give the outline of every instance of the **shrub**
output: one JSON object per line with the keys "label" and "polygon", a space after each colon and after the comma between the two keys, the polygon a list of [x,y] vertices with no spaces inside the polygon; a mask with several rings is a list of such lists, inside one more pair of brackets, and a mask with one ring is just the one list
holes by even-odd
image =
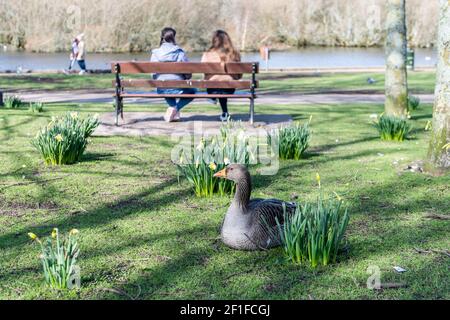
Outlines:
{"label": "shrub", "polygon": [[28,110],[33,113],[38,113],[43,112],[43,110],[44,104],[41,102],[31,102],[30,101]]}
{"label": "shrub", "polygon": [[5,108],[14,109],[21,107],[23,103],[21,99],[17,96],[7,96],[5,99],[4,104]]}
{"label": "shrub", "polygon": [[382,114],[379,119],[375,120],[373,124],[378,131],[382,140],[397,141],[403,141],[407,136],[411,128],[409,124],[406,119],[401,118],[393,116],[389,116]]}
{"label": "shrub", "polygon": [[409,95],[408,98],[408,109],[409,111],[413,110],[413,111],[417,109],[420,103],[420,98],[415,96]]}
{"label": "shrub", "polygon": [[43,157],[46,164],[56,165],[71,164],[80,160],[88,144],[88,138],[93,132],[99,124],[97,117],[88,117],[84,119],[79,118],[78,113],[71,112],[60,118],[52,118],[52,121],[38,132],[36,136],[31,142],[34,147],[40,152]]}
{"label": "shrub", "polygon": [[199,144],[196,146],[191,145],[186,149],[181,150],[179,159],[177,165],[180,174],[185,177],[192,186],[197,197],[208,197],[214,194],[225,195],[232,194],[235,189],[234,183],[226,179],[219,179],[212,177],[215,173],[221,170],[230,163],[239,163],[249,165],[253,155],[249,143],[249,139],[245,134],[244,130],[239,123],[228,122],[227,124],[222,126],[220,134],[212,137],[202,137]]}
{"label": "shrub", "polygon": [[33,233],[28,233],[31,239],[39,243],[41,248],[41,254],[40,258],[42,263],[45,281],[50,287],[57,289],[73,288],[73,284],[74,276],[76,276],[76,263],[79,253],[78,240],[77,238],[78,230],[72,229],[67,237],[61,237],[57,228],[54,228],[50,237],[42,241]]}
{"label": "shrub", "polygon": [[295,123],[276,129],[272,130],[268,136],[268,140],[271,145],[276,142],[279,146],[279,157],[282,159],[292,159],[299,160],[302,156],[305,151],[308,147],[311,134],[309,127],[309,122],[302,125],[296,121]]}
{"label": "shrub", "polygon": [[320,195],[315,203],[310,203],[306,202],[303,204],[297,203],[296,211],[289,216],[284,208],[284,223],[282,224],[277,220],[277,225],[284,252],[289,261],[296,263],[308,262],[314,268],[320,264],[327,265],[336,261],[337,254],[348,224],[349,218],[347,209],[342,209],[342,200],[332,200],[324,201]]}

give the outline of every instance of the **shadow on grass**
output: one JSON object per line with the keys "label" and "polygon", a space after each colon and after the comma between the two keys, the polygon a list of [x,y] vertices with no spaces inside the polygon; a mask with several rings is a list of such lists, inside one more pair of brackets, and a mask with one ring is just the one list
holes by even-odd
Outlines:
{"label": "shadow on grass", "polygon": [[[449,205],[448,200],[436,198],[424,197],[418,201],[412,200],[399,205],[386,199],[386,194],[403,187],[404,183],[398,180],[357,191],[352,202],[369,193],[370,199],[352,206],[351,211],[359,220],[367,219],[367,226],[377,229],[376,233],[358,224],[350,223],[349,230],[351,252],[340,258],[338,264],[312,270],[307,267],[273,263],[275,256],[280,254],[279,249],[262,252],[245,252],[244,256],[234,260],[234,251],[221,244],[218,252],[209,247],[199,247],[188,249],[175,258],[169,260],[155,267],[150,267],[147,272],[118,287],[126,292],[132,291],[139,287],[142,291],[139,297],[143,299],[162,298],[208,299],[218,291],[227,291],[214,298],[227,299],[275,298],[286,294],[291,298],[299,298],[296,292],[290,293],[293,289],[300,290],[303,298],[307,298],[307,292],[315,290],[317,285],[323,285],[321,278],[329,278],[337,266],[352,264],[354,260],[359,260],[402,252],[423,246],[425,242],[439,241],[446,238],[447,222],[443,223],[427,220],[421,221],[411,226],[401,226],[402,230],[398,229],[400,223],[409,216],[408,208],[425,207],[429,204],[444,209]],[[232,276],[259,277],[267,278],[264,285],[248,291],[244,294],[236,292],[236,283],[227,285]],[[228,265],[215,268],[208,268],[208,262],[215,256],[230,255]],[[191,229],[180,230],[180,234],[201,246],[201,242],[198,238],[202,233],[193,234]],[[120,298],[110,293],[100,293],[96,298]],[[428,184],[426,179],[421,179],[414,187],[422,187]],[[385,219],[396,219],[394,224],[386,224]],[[437,295],[442,296],[444,288],[441,288]],[[184,287],[188,282],[192,287]],[[355,285],[351,282],[346,285]]]}
{"label": "shadow on grass", "polygon": [[80,162],[95,162],[107,159],[109,160],[115,156],[113,153],[108,153],[90,152],[85,152]]}

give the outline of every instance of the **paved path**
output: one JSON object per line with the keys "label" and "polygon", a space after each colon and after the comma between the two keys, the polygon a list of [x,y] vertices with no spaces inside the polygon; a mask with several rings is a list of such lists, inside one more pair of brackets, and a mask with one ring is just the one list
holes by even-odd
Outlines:
{"label": "paved path", "polygon": [[[262,94],[258,95],[257,104],[331,104],[354,103],[384,103],[384,95],[377,93],[344,93],[293,94],[289,93],[283,94]],[[39,92],[21,92],[17,94],[25,101],[39,101],[47,103],[63,102],[82,103],[113,103],[112,92],[89,90],[78,91]],[[164,99],[127,99],[128,103],[149,104],[155,103],[159,104],[164,103]],[[434,98],[434,94],[419,94],[418,96],[422,103],[432,103]],[[249,104],[245,99],[236,99],[231,103],[236,104]],[[203,99],[199,99],[195,104],[207,102]]]}
{"label": "paved path", "polygon": [[[125,112],[124,119],[119,121],[119,126],[115,126],[115,117],[114,113],[106,113],[99,115],[100,125],[93,134],[97,136],[114,136],[119,135],[142,136],[152,135],[159,136],[163,135],[172,136],[185,136],[190,134],[201,135],[219,134],[221,123],[218,118],[218,114],[204,113],[190,113],[182,114],[182,120],[179,122],[166,123],[163,119],[162,113],[150,112]],[[278,114],[267,115],[255,114],[254,125],[250,125],[248,121],[248,114],[233,114],[232,119],[236,121],[242,120],[241,124],[247,133],[255,134],[262,133],[265,138],[265,131],[261,132],[261,130],[269,130],[292,121],[291,116]]]}

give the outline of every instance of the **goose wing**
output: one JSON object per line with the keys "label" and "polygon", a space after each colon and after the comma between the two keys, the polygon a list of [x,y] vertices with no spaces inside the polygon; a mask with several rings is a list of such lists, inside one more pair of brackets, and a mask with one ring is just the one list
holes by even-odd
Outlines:
{"label": "goose wing", "polygon": [[295,211],[296,206],[295,203],[282,201],[277,199],[255,199],[250,201],[249,208],[254,218],[254,223],[259,224],[266,227],[276,227],[277,223],[277,219],[280,224],[284,224],[284,216],[283,203],[286,209],[286,213],[291,214]]}

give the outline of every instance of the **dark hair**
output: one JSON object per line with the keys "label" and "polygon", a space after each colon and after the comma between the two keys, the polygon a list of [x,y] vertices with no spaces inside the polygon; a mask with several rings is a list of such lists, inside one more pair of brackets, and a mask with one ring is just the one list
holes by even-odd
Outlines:
{"label": "dark hair", "polygon": [[218,30],[213,33],[211,48],[210,46],[209,51],[214,51],[218,53],[222,61],[240,61],[240,54],[238,50],[233,46],[231,39],[228,34],[228,33],[222,30]]}
{"label": "dark hair", "polygon": [[161,32],[161,36],[160,45],[164,43],[164,42],[176,44],[175,39],[176,34],[176,30],[170,27],[165,27]]}

